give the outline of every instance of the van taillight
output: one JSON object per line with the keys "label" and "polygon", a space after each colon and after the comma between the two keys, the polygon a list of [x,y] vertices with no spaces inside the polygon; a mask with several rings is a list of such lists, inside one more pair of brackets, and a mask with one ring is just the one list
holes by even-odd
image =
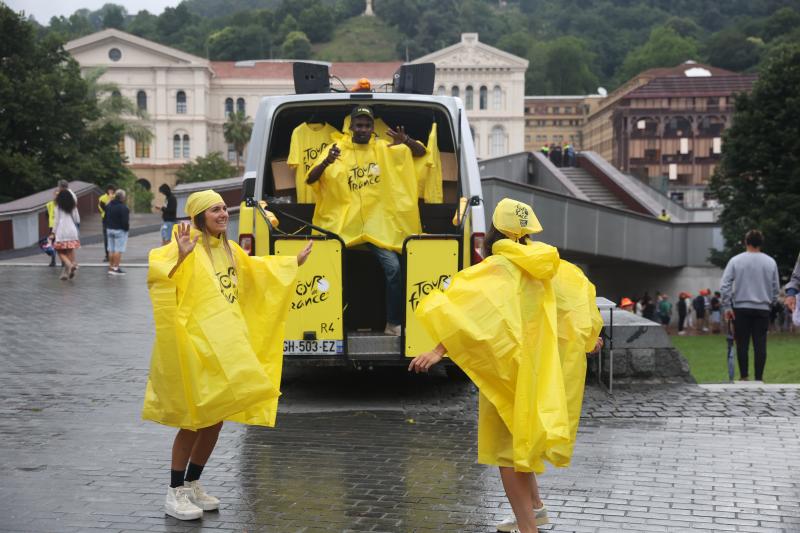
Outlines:
{"label": "van taillight", "polygon": [[242,249],[249,255],[254,255],[255,245],[255,240],[253,234],[243,234],[239,236],[239,244]]}
{"label": "van taillight", "polygon": [[482,252],[482,248],[484,240],[485,235],[481,232],[472,233],[471,240],[471,247],[472,251],[471,258],[471,264],[475,264],[480,263],[483,259]]}

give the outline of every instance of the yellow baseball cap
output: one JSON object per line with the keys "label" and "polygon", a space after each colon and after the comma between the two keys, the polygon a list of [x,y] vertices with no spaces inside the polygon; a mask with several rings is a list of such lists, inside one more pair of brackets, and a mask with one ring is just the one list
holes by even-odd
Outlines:
{"label": "yellow baseball cap", "polygon": [[508,198],[504,198],[497,204],[492,217],[492,223],[503,234],[512,239],[517,240],[522,236],[526,234],[542,233],[543,229],[531,206],[522,202]]}

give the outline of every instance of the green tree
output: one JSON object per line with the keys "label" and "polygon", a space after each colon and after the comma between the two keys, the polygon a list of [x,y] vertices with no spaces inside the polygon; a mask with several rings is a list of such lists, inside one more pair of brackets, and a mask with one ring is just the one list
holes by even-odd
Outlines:
{"label": "green tree", "polygon": [[282,45],[283,56],[288,59],[306,59],[311,57],[311,44],[307,37],[303,32],[297,31],[292,31],[287,36]]}
{"label": "green tree", "polygon": [[236,152],[236,166],[237,170],[241,168],[240,159],[250,139],[252,131],[253,125],[248,116],[241,112],[230,113],[227,121],[223,126],[223,132],[226,143],[233,145]]}
{"label": "green tree", "polygon": [[123,7],[113,4],[106,4],[103,8],[104,12],[102,20],[102,28],[109,28],[122,29],[125,23],[126,12]]}
{"label": "green tree", "polygon": [[147,39],[157,39],[157,27],[158,17],[145,10],[140,10],[128,24],[125,30],[130,33]]}
{"label": "green tree", "polygon": [[204,157],[199,157],[194,161],[184,164],[176,173],[177,183],[185,183],[208,181],[222,179],[233,177],[236,173],[236,169],[225,160],[220,152],[213,152]]}
{"label": "green tree", "polygon": [[592,70],[593,56],[586,48],[585,44],[578,38],[571,36],[565,36],[557,39],[547,46],[547,55],[544,65],[544,72],[547,79],[547,94],[587,94],[598,87],[598,79]]}
{"label": "green tree", "polygon": [[735,29],[728,28],[713,35],[706,45],[706,53],[709,63],[714,66],[735,71],[744,71],[758,64],[760,57],[760,47],[754,39],[750,39],[744,34]]}
{"label": "green tree", "polygon": [[80,74],[79,66],[63,48],[57,35],[48,35],[38,42],[35,38],[33,26],[4,5],[0,5],[0,125],[0,198],[4,200],[25,196],[52,186],[58,178],[77,179],[97,183],[120,179],[131,174],[115,149],[121,133],[112,123],[98,128],[90,128],[86,125],[98,119],[99,113],[96,101],[87,97],[87,86]]}
{"label": "green tree", "polygon": [[312,43],[326,42],[330,40],[333,34],[335,27],[335,17],[333,9],[323,5],[307,8],[300,12],[297,19],[300,30],[304,32]]}
{"label": "green tree", "polygon": [[789,7],[783,7],[770,16],[765,22],[764,27],[764,40],[768,42],[785,34],[790,33],[800,27],[800,13]]}
{"label": "green tree", "polygon": [[731,256],[743,250],[742,241],[747,229],[759,228],[765,235],[764,251],[775,258],[783,275],[789,272],[800,249],[800,217],[796,211],[800,201],[800,149],[797,144],[800,137],[800,45],[782,47],[774,51],[760,70],[759,77],[751,93],[737,96],[732,126],[725,131],[721,162],[709,186],[724,207],[720,217],[725,244],[724,249],[712,254],[712,261],[722,267]]}
{"label": "green tree", "polygon": [[627,54],[617,76],[619,82],[621,83],[646,70],[659,67],[672,67],[689,60],[698,59],[697,45],[693,39],[682,37],[672,29],[661,26],[653,29],[647,42]]}

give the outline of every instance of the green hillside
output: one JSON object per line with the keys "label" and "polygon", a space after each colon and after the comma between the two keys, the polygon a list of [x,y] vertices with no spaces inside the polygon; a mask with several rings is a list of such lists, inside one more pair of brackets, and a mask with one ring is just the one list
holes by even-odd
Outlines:
{"label": "green hillside", "polygon": [[378,17],[370,17],[356,16],[345,21],[338,26],[331,41],[312,47],[314,58],[327,61],[389,61],[403,59],[398,56],[397,46],[401,39],[401,33],[396,29],[389,26]]}

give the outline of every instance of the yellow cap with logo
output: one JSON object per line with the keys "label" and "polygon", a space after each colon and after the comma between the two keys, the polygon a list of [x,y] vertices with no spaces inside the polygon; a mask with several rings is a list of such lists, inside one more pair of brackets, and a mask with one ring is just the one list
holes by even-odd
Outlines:
{"label": "yellow cap with logo", "polygon": [[191,194],[187,199],[184,210],[192,218],[214,205],[221,202],[225,203],[221,195],[212,189],[200,191]]}
{"label": "yellow cap with logo", "polygon": [[499,231],[511,239],[518,240],[522,235],[540,233],[543,229],[531,206],[522,202],[504,197],[497,205],[492,216],[492,223]]}

